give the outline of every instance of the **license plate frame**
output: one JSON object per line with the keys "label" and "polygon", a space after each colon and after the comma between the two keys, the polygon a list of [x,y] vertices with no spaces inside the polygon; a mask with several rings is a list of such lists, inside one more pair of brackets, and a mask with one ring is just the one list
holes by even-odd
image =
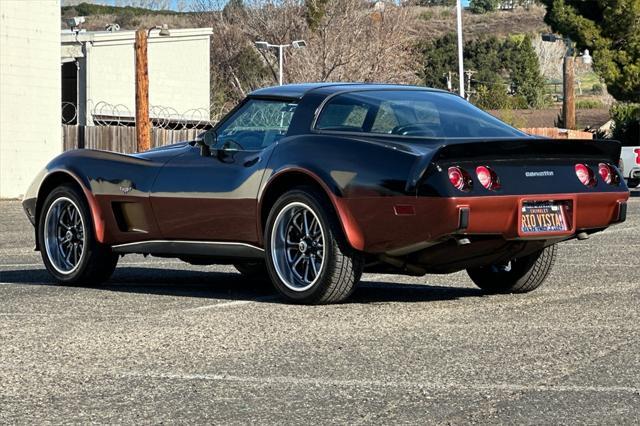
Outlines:
{"label": "license plate frame", "polygon": [[534,237],[544,235],[559,235],[568,234],[573,231],[572,227],[573,221],[569,212],[572,202],[565,200],[521,200],[518,216],[518,234],[523,237]]}

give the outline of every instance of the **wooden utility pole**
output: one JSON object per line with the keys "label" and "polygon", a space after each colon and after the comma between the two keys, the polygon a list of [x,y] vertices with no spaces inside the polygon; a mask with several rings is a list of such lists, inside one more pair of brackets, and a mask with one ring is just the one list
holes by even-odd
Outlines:
{"label": "wooden utility pole", "polygon": [[575,64],[573,55],[568,54],[564,56],[563,67],[563,115],[564,127],[567,129],[576,129],[575,97],[574,96],[574,64]]}
{"label": "wooden utility pole", "polygon": [[139,152],[150,150],[151,126],[149,115],[149,80],[148,76],[147,33],[143,28],[136,31],[135,52],[135,65],[136,95],[135,99],[136,105],[136,128],[137,150]]}

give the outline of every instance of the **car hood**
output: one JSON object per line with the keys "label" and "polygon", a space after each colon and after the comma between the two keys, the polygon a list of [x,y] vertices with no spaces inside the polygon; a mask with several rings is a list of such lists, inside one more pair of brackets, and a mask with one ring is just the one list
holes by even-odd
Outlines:
{"label": "car hood", "polygon": [[181,142],[163,146],[154,148],[144,152],[132,154],[129,154],[129,156],[137,158],[161,162],[166,161],[184,152],[187,148],[191,147],[190,142]]}

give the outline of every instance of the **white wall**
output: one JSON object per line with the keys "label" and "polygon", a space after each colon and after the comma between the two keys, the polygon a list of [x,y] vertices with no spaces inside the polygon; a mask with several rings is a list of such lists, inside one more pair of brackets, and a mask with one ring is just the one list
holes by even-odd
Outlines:
{"label": "white wall", "polygon": [[[160,37],[154,32],[148,42],[149,100],[151,108],[151,117],[154,117],[154,106],[170,107],[173,114],[177,113],[182,114],[190,110],[197,109],[209,111],[210,101],[209,58],[211,29],[173,29],[169,37]],[[135,66],[134,33],[129,31],[110,34],[100,33],[89,35],[94,43],[87,43],[87,98],[89,110],[96,109],[97,114],[102,113],[108,115],[112,110],[109,106],[102,108],[105,103],[114,106],[119,105],[116,115],[124,115],[125,110],[135,115]]]}
{"label": "white wall", "polygon": [[0,0],[0,198],[18,197],[24,194],[35,175],[56,155],[62,151],[61,130],[60,14],[60,3],[56,0]]}

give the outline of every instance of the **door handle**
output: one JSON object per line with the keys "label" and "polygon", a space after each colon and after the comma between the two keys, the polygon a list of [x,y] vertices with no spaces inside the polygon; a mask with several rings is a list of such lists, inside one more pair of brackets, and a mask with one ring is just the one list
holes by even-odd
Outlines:
{"label": "door handle", "polygon": [[248,159],[244,162],[243,166],[246,167],[250,167],[256,164],[260,160],[260,156],[258,154],[258,156]]}

